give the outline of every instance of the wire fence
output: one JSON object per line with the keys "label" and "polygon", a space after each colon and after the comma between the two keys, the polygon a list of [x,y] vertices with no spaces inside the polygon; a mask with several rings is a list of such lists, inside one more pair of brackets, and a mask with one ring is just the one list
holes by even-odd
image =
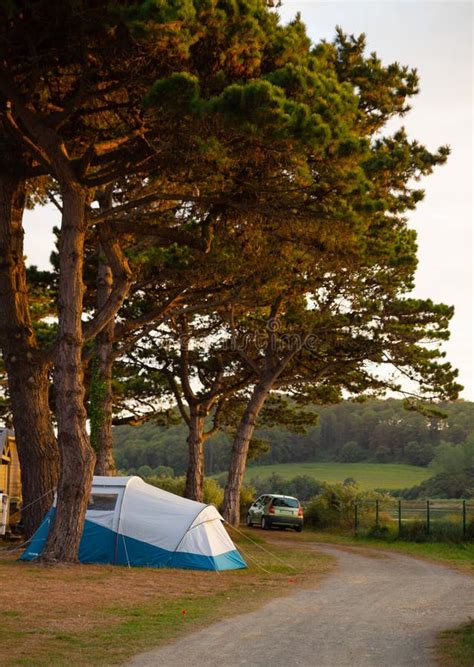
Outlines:
{"label": "wire fence", "polygon": [[474,539],[474,499],[468,500],[406,500],[388,499],[386,500],[375,500],[355,501],[354,506],[354,533],[359,534],[373,534],[394,533],[401,537],[430,537],[437,538],[441,537],[465,540]]}

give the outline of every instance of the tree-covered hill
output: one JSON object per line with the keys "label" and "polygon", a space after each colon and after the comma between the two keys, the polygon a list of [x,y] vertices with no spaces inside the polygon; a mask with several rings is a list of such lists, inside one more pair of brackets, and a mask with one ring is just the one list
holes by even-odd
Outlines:
{"label": "tree-covered hill", "polygon": [[[426,466],[432,461],[437,447],[443,443],[463,443],[474,430],[474,403],[462,401],[440,404],[440,409],[448,416],[444,419],[429,417],[404,409],[402,400],[388,399],[356,403],[347,401],[331,406],[313,408],[319,415],[319,421],[304,434],[294,433],[278,426],[258,430],[257,437],[268,442],[268,447],[250,462],[258,465],[320,461],[399,463]],[[183,424],[166,427],[150,422],[138,427],[122,426],[114,428],[114,438],[117,467],[122,470],[146,475],[160,466],[170,467],[175,475],[184,474],[187,464],[187,430]],[[206,474],[213,474],[227,470],[230,449],[230,439],[223,432],[206,442]]]}

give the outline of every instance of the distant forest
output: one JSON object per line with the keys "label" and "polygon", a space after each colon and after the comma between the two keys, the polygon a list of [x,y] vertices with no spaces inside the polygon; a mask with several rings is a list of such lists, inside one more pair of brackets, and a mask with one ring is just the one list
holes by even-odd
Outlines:
{"label": "distant forest", "polygon": [[[258,430],[256,434],[259,446],[255,448],[258,453],[248,464],[267,464],[320,461],[407,463],[426,467],[433,459],[437,446],[443,443],[457,444],[464,442],[474,431],[474,403],[462,401],[443,404],[437,406],[448,416],[444,419],[432,418],[404,409],[402,400],[386,399],[358,403],[347,401],[336,405],[312,408],[319,416],[318,424],[308,428],[305,434],[291,432],[279,426]],[[165,427],[149,421],[140,427],[122,426],[114,428],[115,455],[117,468],[127,473],[145,476],[152,474],[183,475],[187,465],[187,428],[182,424]],[[206,442],[205,469],[207,475],[227,471],[231,442],[227,434],[221,433]]]}

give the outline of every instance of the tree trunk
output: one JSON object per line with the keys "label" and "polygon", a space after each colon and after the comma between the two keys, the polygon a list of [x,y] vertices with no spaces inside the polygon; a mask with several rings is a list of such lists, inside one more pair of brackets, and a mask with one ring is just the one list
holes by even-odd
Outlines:
{"label": "tree trunk", "polygon": [[26,537],[30,537],[38,526],[53,500],[53,491],[57,486],[59,471],[59,455],[49,407],[49,388],[48,365],[40,356],[30,316],[24,260],[22,219],[25,199],[25,185],[16,179],[2,174],[0,178],[0,313],[0,342],[7,374],[16,440],[21,470],[23,505],[22,519]]}
{"label": "tree trunk", "polygon": [[[92,364],[92,371],[90,391],[89,412],[91,435],[91,443],[97,455],[94,474],[98,475],[111,476],[115,473],[115,467],[113,453],[112,424],[113,395],[112,384],[113,354],[113,344],[115,323],[113,317],[107,326],[95,338],[95,358]],[[99,263],[97,286],[97,306],[98,310],[105,304],[112,291],[112,271],[102,254]]]}
{"label": "tree trunk", "polygon": [[273,383],[261,379],[256,385],[238,427],[233,443],[228,478],[224,494],[223,515],[226,521],[234,526],[238,526],[240,519],[240,494],[246,465],[249,446],[254,430],[257,418],[268,396]]}
{"label": "tree trunk", "polygon": [[189,457],[186,478],[185,497],[202,503],[203,495],[204,473],[204,425],[205,418],[198,409],[191,407],[190,414],[189,434],[187,440]]}
{"label": "tree trunk", "polygon": [[59,473],[59,454],[49,408],[49,390],[50,382],[48,368],[43,365],[16,363],[12,361],[13,355],[6,355],[6,364],[10,396],[12,406],[14,427],[21,472],[23,505],[22,520],[26,539],[31,537],[40,524],[44,516],[52,504],[57,486]]}
{"label": "tree trunk", "polygon": [[56,515],[41,559],[48,562],[76,562],[92,480],[95,461],[95,456],[86,431],[86,411],[84,405],[84,393],[83,370],[81,357],[83,342],[81,317],[82,313],[84,287],[82,277],[84,244],[86,225],[84,212],[85,204],[85,194],[78,186],[62,182],[61,187],[63,211],[59,249],[60,270],[58,306],[59,318],[59,334],[55,359],[54,376],[58,430],[58,443],[61,456],[61,465]]}

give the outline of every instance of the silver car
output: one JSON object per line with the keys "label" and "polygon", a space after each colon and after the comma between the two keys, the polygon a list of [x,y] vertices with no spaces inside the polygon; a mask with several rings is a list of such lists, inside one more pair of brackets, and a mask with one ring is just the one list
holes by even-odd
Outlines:
{"label": "silver car", "polygon": [[273,526],[277,526],[283,528],[288,527],[292,528],[298,532],[301,532],[303,525],[303,510],[298,499],[293,497],[276,494],[264,494],[257,499],[251,506],[248,511],[246,522],[248,526],[258,525],[263,529],[268,529]]}

